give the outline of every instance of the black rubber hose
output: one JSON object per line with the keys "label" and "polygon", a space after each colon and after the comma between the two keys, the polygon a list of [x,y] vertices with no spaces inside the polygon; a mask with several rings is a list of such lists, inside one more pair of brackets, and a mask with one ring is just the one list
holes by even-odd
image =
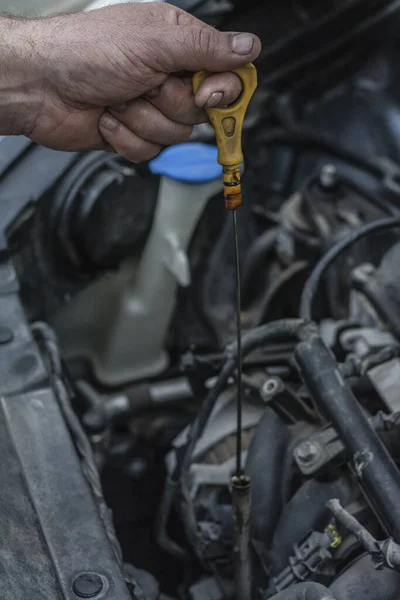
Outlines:
{"label": "black rubber hose", "polygon": [[371,506],[389,535],[396,541],[400,542],[400,472],[378,435],[373,429],[366,415],[352,392],[345,382],[333,356],[317,335],[311,336],[296,347],[295,358],[300,369],[301,375],[311,395],[318,406],[337,431],[346,449],[348,462],[351,466],[358,483]]}
{"label": "black rubber hose", "polygon": [[351,564],[338,576],[330,587],[331,591],[335,597],[341,600],[398,600],[400,587],[400,574],[388,569],[376,570],[372,559],[369,555],[364,555]]}
{"label": "black rubber hose", "polygon": [[324,255],[314,268],[304,287],[301,298],[300,307],[300,317],[308,321],[312,319],[313,311],[313,306],[321,279],[326,271],[337,258],[346,250],[352,246],[358,241],[372,234],[397,227],[400,227],[400,217],[395,217],[391,218],[386,218],[371,222],[364,226],[356,229],[337,243]]}
{"label": "black rubber hose", "polygon": [[273,596],[270,600],[335,600],[335,598],[327,588],[317,583],[308,582],[294,585],[287,589]]}
{"label": "black rubber hose", "polygon": [[[189,433],[188,441],[179,472],[180,478],[182,498],[185,505],[182,512],[187,536],[196,550],[200,555],[201,541],[198,534],[196,518],[188,486],[189,472],[192,461],[192,457],[197,443],[203,433],[212,411],[219,397],[226,387],[237,366],[237,344],[235,341],[226,348],[227,359],[215,384],[208,394]],[[244,357],[260,346],[269,341],[297,337],[306,325],[301,319],[284,319],[257,328],[245,334],[242,340],[242,353]]]}
{"label": "black rubber hose", "polygon": [[284,506],[282,479],[288,479],[287,467],[282,474],[283,460],[290,441],[290,433],[287,426],[273,409],[267,408],[264,413],[249,447],[245,471],[252,478],[252,498],[251,513],[252,533],[254,538],[268,545],[272,538],[275,527]]}
{"label": "black rubber hose", "polygon": [[346,185],[350,189],[359,196],[363,200],[367,203],[389,216],[397,216],[400,212],[397,206],[396,206],[385,199],[382,199],[378,196],[372,195],[366,190],[361,186],[351,179],[345,176],[341,175],[340,178]]}

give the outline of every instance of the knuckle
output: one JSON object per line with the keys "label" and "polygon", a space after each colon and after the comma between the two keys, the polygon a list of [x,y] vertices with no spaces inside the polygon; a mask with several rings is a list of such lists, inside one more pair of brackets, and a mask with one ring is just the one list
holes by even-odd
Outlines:
{"label": "knuckle", "polygon": [[213,29],[204,28],[200,28],[199,40],[200,40],[200,49],[207,54],[213,53],[216,49],[216,40],[219,38],[215,34]]}
{"label": "knuckle", "polygon": [[199,46],[199,33],[196,28],[190,28],[185,31],[185,38],[186,46],[185,50],[191,54],[195,54]]}
{"label": "knuckle", "polygon": [[197,27],[192,27],[187,31],[190,32],[188,41],[189,43],[189,49],[194,53],[208,53],[214,49],[215,45],[215,35],[212,29]]}
{"label": "knuckle", "polygon": [[151,122],[152,116],[154,109],[150,103],[146,100],[141,98],[136,101],[135,114],[133,115],[132,122],[142,123],[146,123]]}
{"label": "knuckle", "polygon": [[148,109],[146,105],[148,104],[145,100],[139,99],[135,99],[130,105],[128,109],[122,114],[117,116],[128,130],[136,134],[140,134],[144,124],[149,123],[151,116]]}
{"label": "knuckle", "polygon": [[174,5],[168,2],[165,2],[161,3],[156,3],[155,5],[160,12],[166,16],[171,16],[171,15],[175,16],[176,14],[180,12]]}
{"label": "knuckle", "polygon": [[161,10],[163,13],[165,20],[172,25],[179,24],[179,20],[180,16],[184,11],[179,10],[178,8],[173,5],[169,3],[164,2],[162,3],[157,3],[157,6],[162,6],[163,8]]}

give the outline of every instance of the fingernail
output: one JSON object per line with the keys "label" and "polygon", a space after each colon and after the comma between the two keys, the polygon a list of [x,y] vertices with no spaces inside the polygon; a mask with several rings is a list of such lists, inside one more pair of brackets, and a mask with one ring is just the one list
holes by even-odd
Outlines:
{"label": "fingernail", "polygon": [[214,107],[218,105],[222,101],[223,97],[223,93],[221,92],[214,92],[210,97],[206,103],[205,106],[207,108]]}
{"label": "fingernail", "polygon": [[231,39],[231,47],[233,52],[240,55],[247,55],[252,51],[254,43],[254,38],[252,34],[246,33],[242,33],[238,34],[234,34]]}
{"label": "fingernail", "polygon": [[109,114],[105,114],[101,117],[100,122],[100,126],[104,128],[113,131],[111,130],[116,130],[119,125],[119,122],[113,117]]}
{"label": "fingernail", "polygon": [[116,104],[111,106],[111,109],[119,113],[123,113],[126,109],[127,107],[127,103],[125,102],[123,103]]}

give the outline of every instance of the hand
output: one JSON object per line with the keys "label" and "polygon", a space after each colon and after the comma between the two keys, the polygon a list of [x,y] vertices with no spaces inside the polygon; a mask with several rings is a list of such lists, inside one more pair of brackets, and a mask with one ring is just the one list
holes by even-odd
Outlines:
{"label": "hand", "polygon": [[[120,4],[90,12],[59,16],[43,20],[21,21],[3,18],[0,22],[8,29],[7,41],[14,64],[8,68],[7,88],[2,99],[1,64],[0,69],[0,128],[6,133],[23,133],[36,142],[55,149],[70,150],[107,149],[116,151],[134,162],[152,159],[164,146],[188,140],[194,124],[206,121],[205,106],[225,105],[235,100],[241,91],[240,79],[229,71],[255,59],[261,50],[259,39],[251,34],[221,33],[172,5],[157,2]],[[207,70],[215,73],[204,82],[193,98],[190,74],[198,70]],[[23,118],[13,102],[14,87],[17,91],[19,105],[23,108]],[[12,114],[8,131],[4,131],[7,108]]]}

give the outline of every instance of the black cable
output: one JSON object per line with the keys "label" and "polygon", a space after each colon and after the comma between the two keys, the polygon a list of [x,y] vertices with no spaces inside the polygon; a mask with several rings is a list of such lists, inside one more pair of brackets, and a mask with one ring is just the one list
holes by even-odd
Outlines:
{"label": "black cable", "polygon": [[340,367],[342,375],[346,378],[357,377],[362,377],[371,369],[400,356],[400,348],[397,346],[387,346],[374,353],[363,358],[353,355],[348,355],[344,363],[342,363]]}
{"label": "black cable", "polygon": [[176,542],[169,537],[167,530],[167,526],[175,495],[179,484],[176,479],[176,475],[172,475],[172,477],[168,477],[165,484],[157,517],[155,530],[156,532],[156,539],[160,547],[169,554],[182,562],[186,562],[190,559],[190,555]]}
{"label": "black cable", "polygon": [[260,306],[254,316],[253,321],[253,326],[261,326],[264,322],[272,320],[268,318],[268,313],[271,309],[271,305],[277,304],[276,299],[278,294],[282,292],[282,288],[287,285],[294,278],[298,277],[300,274],[305,272],[309,267],[309,263],[304,260],[299,260],[291,263],[287,268],[283,270],[275,277],[267,288],[266,292],[261,299]]}
{"label": "black cable", "polygon": [[360,199],[365,201],[389,216],[395,216],[400,214],[399,208],[386,200],[383,200],[377,196],[371,194],[351,179],[345,176],[340,175],[340,179],[345,183],[345,185],[358,195]]}
{"label": "black cable", "polygon": [[[331,242],[332,234],[331,224],[326,216],[322,214],[315,200],[312,188],[314,186],[318,186],[319,178],[319,174],[314,174],[306,180],[301,189],[301,196],[308,212],[308,216],[315,228],[321,241],[322,255],[328,250]],[[337,317],[335,299],[338,285],[336,272],[329,271],[327,279],[327,296],[328,306],[335,319]]]}
{"label": "black cable", "polygon": [[375,569],[380,570],[384,567],[400,572],[400,545],[394,542],[391,538],[381,541],[376,540],[364,526],[359,521],[343,508],[338,499],[331,499],[327,504],[327,508],[332,512],[336,520],[349,532],[354,536],[363,548],[371,557],[375,565]]}
{"label": "black cable", "polygon": [[333,514],[336,520],[347,530],[356,537],[357,540],[367,552],[371,555],[379,554],[379,546],[377,540],[370,534],[366,528],[362,526],[360,522],[343,508],[338,499],[330,499],[326,506]]}
{"label": "black cable", "polygon": [[[394,19],[395,15],[400,9],[400,0],[394,0],[384,7],[379,12],[370,14],[368,17],[356,24],[348,31],[344,31],[341,37],[338,37],[333,40],[328,40],[323,44],[315,44],[312,53],[305,51],[296,54],[296,59],[289,63],[285,63],[281,68],[275,70],[269,77],[265,76],[263,81],[264,85],[271,87],[276,86],[283,80],[294,77],[295,71],[306,68],[311,64],[315,63],[323,59],[331,53],[339,53],[342,47],[353,42],[354,49],[354,39],[364,36],[369,30],[391,18]],[[272,56],[268,55],[268,46],[265,51],[267,54],[262,53],[259,60],[265,60],[271,64]],[[324,23],[331,30],[334,24],[332,18]],[[320,26],[319,30],[321,34],[325,30]]]}
{"label": "black cable", "polygon": [[371,222],[364,226],[356,229],[333,246],[321,259],[314,268],[303,289],[300,305],[300,318],[310,321],[313,317],[313,306],[315,298],[321,279],[325,272],[330,266],[342,253],[353,245],[358,241],[374,233],[397,227],[400,227],[400,217],[393,217],[391,218],[386,218]]}
{"label": "black cable", "polygon": [[[321,240],[324,252],[328,252],[331,241],[331,230],[328,220],[319,210],[313,194],[313,186],[318,185],[319,177],[318,173],[307,178],[301,189],[301,194],[308,211],[308,215],[318,233]],[[349,178],[341,174],[337,184],[343,184],[354,193],[358,195],[361,200],[382,212],[388,216],[392,216],[400,215],[400,211],[394,206],[378,197],[371,194]],[[337,274],[330,270],[327,274],[327,297],[329,308],[333,317],[338,317],[336,306],[336,297],[338,285],[337,278]]]}
{"label": "black cable", "polygon": [[256,275],[265,258],[272,250],[276,241],[277,235],[277,227],[268,229],[255,239],[247,252],[243,269],[242,283],[241,288],[242,288],[243,304],[246,304],[246,300],[245,296],[247,290],[250,286],[252,278]]}

